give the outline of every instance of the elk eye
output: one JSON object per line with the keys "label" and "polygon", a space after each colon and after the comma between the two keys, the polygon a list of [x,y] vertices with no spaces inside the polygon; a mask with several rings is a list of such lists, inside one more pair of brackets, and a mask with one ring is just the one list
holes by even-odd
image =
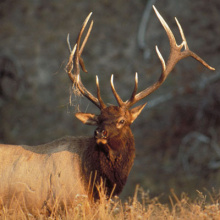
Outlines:
{"label": "elk eye", "polygon": [[124,121],[123,119],[119,121],[119,125],[120,123],[121,125],[125,123],[125,119]]}
{"label": "elk eye", "polygon": [[102,131],[102,136],[105,137],[107,136],[107,131],[105,130]]}

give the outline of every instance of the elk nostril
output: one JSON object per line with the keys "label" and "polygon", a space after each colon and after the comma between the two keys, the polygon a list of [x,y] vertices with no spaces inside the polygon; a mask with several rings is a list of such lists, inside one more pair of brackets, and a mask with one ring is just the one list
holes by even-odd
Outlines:
{"label": "elk nostril", "polygon": [[102,130],[102,137],[107,137],[107,131],[106,130]]}
{"label": "elk nostril", "polygon": [[108,133],[106,130],[99,131],[98,129],[94,131],[94,136],[97,138],[106,138]]}
{"label": "elk nostril", "polygon": [[95,137],[99,135],[99,131],[97,130],[96,129],[94,133]]}

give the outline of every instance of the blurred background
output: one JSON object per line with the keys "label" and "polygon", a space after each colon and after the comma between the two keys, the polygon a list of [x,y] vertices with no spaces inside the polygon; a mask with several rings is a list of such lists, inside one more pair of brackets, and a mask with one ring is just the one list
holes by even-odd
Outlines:
{"label": "blurred background", "polygon": [[217,71],[210,71],[192,58],[188,58],[178,63],[166,81],[156,92],[145,99],[149,103],[132,126],[136,142],[136,158],[126,186],[121,196],[123,199],[133,195],[137,183],[152,196],[159,196],[165,201],[172,188],[178,195],[183,191],[192,197],[196,194],[196,190],[219,191],[220,175],[220,101],[220,0],[186,0],[182,1],[170,0],[131,0],[127,1],[91,0],[78,1],[74,0],[55,0],[51,1],[37,0],[0,0],[0,143],[35,145],[42,144],[67,135],[93,135],[94,128],[82,124],[74,117],[74,113],[80,110],[85,112],[98,113],[98,109],[84,98],[75,97],[71,88],[71,83],[65,71],[69,53],[66,41],[67,34],[70,33],[70,43],[74,44],[82,23],[89,13],[93,12],[94,27],[83,54],[84,59],[88,74],[82,73],[84,83],[91,92],[95,93],[95,75],[99,75],[102,96],[106,103],[116,104],[110,88],[109,82],[111,74],[115,74],[115,86],[124,101],[130,97],[134,82],[135,71],[139,73],[139,90],[142,90],[157,80],[161,72],[161,65],[155,51],[156,44],[166,60],[169,54],[169,43],[165,32],[151,8],[153,2],[176,36],[178,44],[182,42],[174,17],[177,17],[183,28],[190,49],[207,61]]}

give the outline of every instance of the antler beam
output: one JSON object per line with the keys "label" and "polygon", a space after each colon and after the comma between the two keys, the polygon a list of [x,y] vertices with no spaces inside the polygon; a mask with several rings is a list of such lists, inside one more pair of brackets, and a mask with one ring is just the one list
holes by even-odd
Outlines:
{"label": "antler beam", "polygon": [[71,52],[71,47],[69,41],[69,37],[67,38],[67,42],[71,53],[69,59],[69,61],[66,68],[68,73],[69,77],[73,83],[73,84],[80,92],[80,93],[92,102],[99,108],[102,109],[106,107],[106,106],[102,100],[100,95],[100,91],[98,77],[96,77],[97,93],[97,98],[90,93],[84,86],[81,80],[80,73],[80,66],[83,71],[87,73],[87,71],[85,67],[84,62],[81,56],[82,53],[86,43],[89,37],[93,25],[93,21],[91,21],[90,25],[82,44],[80,48],[80,44],[82,36],[82,35],[90,18],[92,14],[92,11],[87,17],[84,22],[77,38],[76,43],[72,51]]}
{"label": "antler beam", "polygon": [[[159,80],[149,87],[142,91],[137,94],[136,95],[137,85],[137,76],[135,82],[136,85],[131,97],[126,103],[126,104],[128,108],[135,104],[136,103],[150,94],[160,87],[160,86],[165,80],[176,64],[179,61],[185,58],[190,56],[197,60],[198,61],[211,70],[215,70],[216,69],[210,66],[201,58],[196,54],[190,50],[188,46],[182,29],[177,19],[175,18],[178,27],[183,41],[180,45],[177,45],[175,38],[171,30],[168,25],[160,14],[155,7],[154,5],[153,8],[157,16],[165,30],[167,34],[169,40],[170,46],[170,54],[166,65],[164,60],[157,46],[156,47],[156,51],[159,58],[161,62],[162,68],[162,72],[160,77]],[[182,50],[184,46],[184,51],[182,51]]]}

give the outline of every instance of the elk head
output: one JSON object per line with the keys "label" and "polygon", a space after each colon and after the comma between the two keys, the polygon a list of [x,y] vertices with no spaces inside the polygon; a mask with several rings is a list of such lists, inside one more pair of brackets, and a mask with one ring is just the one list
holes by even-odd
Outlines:
{"label": "elk head", "polygon": [[69,61],[67,65],[67,72],[75,87],[84,96],[97,106],[101,111],[100,115],[96,115],[88,113],[76,113],[76,117],[85,124],[99,126],[95,131],[94,135],[97,144],[108,144],[113,138],[120,137],[122,133],[130,132],[130,126],[139,115],[145,106],[146,104],[141,105],[131,109],[134,104],[146,97],[160,87],[174,67],[179,60],[190,56],[194,58],[211,70],[215,69],[211,67],[196,54],[189,50],[183,31],[177,19],[175,17],[183,42],[179,45],[177,45],[174,35],[167,24],[154,6],[153,7],[155,12],[166,32],[169,39],[170,47],[170,54],[166,65],[157,45],[156,47],[156,51],[162,65],[162,72],[160,78],[152,85],[137,94],[138,84],[138,75],[136,72],[134,89],[130,98],[124,102],[116,92],[113,81],[113,74],[110,82],[112,91],[117,101],[118,106],[107,106],[103,101],[100,94],[100,90],[98,76],[96,76],[97,98],[90,93],[84,86],[80,77],[80,67],[85,72],[87,72],[81,55],[90,34],[93,24],[93,20],[91,22],[86,35],[80,47],[82,35],[92,13],[90,13],[84,22],[73,49],[71,49],[68,38],[68,43],[70,51]]}

